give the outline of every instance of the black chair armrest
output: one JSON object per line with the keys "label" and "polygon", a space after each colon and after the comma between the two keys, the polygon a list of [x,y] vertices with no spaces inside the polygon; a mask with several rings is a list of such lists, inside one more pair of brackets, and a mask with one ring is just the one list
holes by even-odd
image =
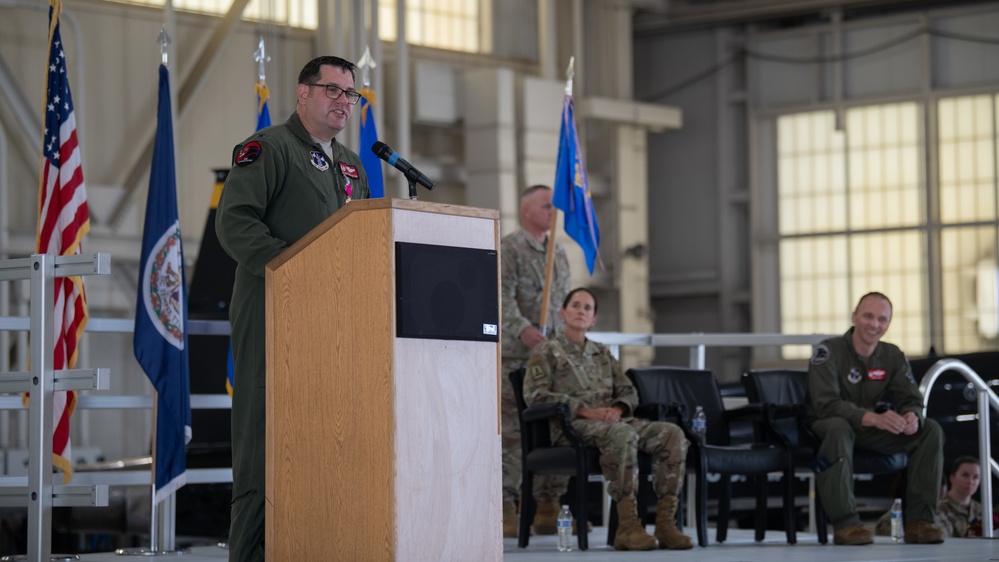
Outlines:
{"label": "black chair armrest", "polygon": [[581,437],[571,425],[571,413],[568,404],[560,402],[556,403],[539,404],[526,408],[522,415],[524,422],[528,424],[543,422],[549,420],[558,420],[562,435],[567,438],[573,447],[580,449],[585,446]]}
{"label": "black chair armrest", "polygon": [[791,418],[802,418],[805,414],[805,409],[804,405],[798,404],[777,404],[767,403],[763,405],[767,415],[770,420],[775,420]]}
{"label": "black chair armrest", "polygon": [[568,418],[569,414],[567,403],[548,403],[531,406],[524,410],[523,415],[524,422],[532,422],[543,421],[562,416]]}
{"label": "black chair armrest", "polygon": [[634,411],[634,417],[654,421],[665,421],[669,409],[666,405],[657,403],[648,403],[638,405]]}
{"label": "black chair armrest", "polygon": [[750,422],[766,422],[766,409],[764,405],[760,403],[751,403],[739,408],[724,410],[723,415],[725,421],[729,423],[741,421]]}

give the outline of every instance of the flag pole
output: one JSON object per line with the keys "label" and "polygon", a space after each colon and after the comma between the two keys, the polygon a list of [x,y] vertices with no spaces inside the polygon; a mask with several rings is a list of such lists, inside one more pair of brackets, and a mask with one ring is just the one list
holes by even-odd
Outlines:
{"label": "flag pole", "polygon": [[[543,335],[547,336],[547,321],[554,265],[555,243],[555,238],[557,223],[558,209],[553,206],[552,220],[549,229],[546,252],[546,260],[545,275],[540,316],[540,329]],[[565,96],[571,98],[573,91],[574,63],[574,56],[571,56],[566,71],[566,79]]]}
{"label": "flag pole", "polygon": [[[159,394],[154,384],[152,415],[151,463],[150,468],[150,545],[148,549],[143,548],[129,549],[116,549],[115,554],[119,556],[169,556],[186,554],[186,551],[166,550],[161,550],[159,545],[158,528],[158,507],[156,499],[157,493],[157,458],[159,398]],[[160,31],[157,40],[161,46],[161,67],[168,67],[170,37],[164,25]],[[168,0],[168,7],[172,7],[172,3]],[[169,152],[173,152],[172,145]],[[140,282],[139,291],[142,288]],[[169,548],[173,549],[172,543]]]}

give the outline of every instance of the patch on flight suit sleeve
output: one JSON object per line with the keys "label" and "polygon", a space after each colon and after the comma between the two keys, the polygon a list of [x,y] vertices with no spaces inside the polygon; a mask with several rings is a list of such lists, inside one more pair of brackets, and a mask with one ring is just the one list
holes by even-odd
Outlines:
{"label": "patch on flight suit sleeve", "polygon": [[814,349],[812,357],[810,359],[810,363],[814,365],[821,365],[828,361],[830,352],[828,348],[825,344],[817,344]]}
{"label": "patch on flight suit sleeve", "polygon": [[252,141],[244,144],[234,159],[234,164],[242,166],[247,165],[259,158],[262,152],[262,146],[257,141]]}

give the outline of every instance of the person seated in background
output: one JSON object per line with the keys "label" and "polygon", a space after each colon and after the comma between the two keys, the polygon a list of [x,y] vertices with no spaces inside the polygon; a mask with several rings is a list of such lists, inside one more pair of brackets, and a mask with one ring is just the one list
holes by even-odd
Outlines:
{"label": "person seated in background", "polygon": [[[679,427],[671,423],[636,419],[633,412],[638,403],[637,391],[621,371],[619,364],[606,346],[587,339],[585,334],[596,322],[597,302],[595,295],[586,288],[576,288],[567,295],[559,313],[564,322],[564,331],[553,339],[539,343],[528,360],[524,385],[524,396],[527,404],[568,403],[572,418],[572,425],[586,444],[599,448],[601,470],[608,483],[608,493],[617,503],[619,523],[613,546],[618,550],[650,550],[658,547],[672,549],[692,549],[691,540],[676,528],[675,519],[684,473],[688,443]],[[638,487],[637,450],[652,454],[653,487],[658,497],[655,536],[648,535],[637,513],[636,494]],[[553,424],[552,438],[555,443],[566,442],[557,424]]]}
{"label": "person seated in background", "polygon": [[815,473],[816,489],[834,528],[834,545],[864,545],[873,543],[873,534],[860,523],[853,487],[853,446],[889,453],[904,452],[909,456],[907,471],[908,485],[905,498],[904,529],[906,543],[939,543],[944,541],[943,533],[933,525],[938,487],[942,479],[943,457],[943,433],[938,423],[922,416],[923,400],[903,352],[896,346],[881,340],[892,318],[892,304],[884,294],[873,292],[862,296],[852,314],[852,326],[844,335],[825,340],[816,346],[809,362],[806,404],[809,423],[821,442],[816,459],[827,468]]}
{"label": "person seated in background", "polygon": [[[971,497],[977,492],[980,482],[980,466],[978,458],[968,455],[962,455],[955,460],[948,478],[949,485],[943,485],[936,509],[935,525],[948,537],[966,537],[981,536],[982,528],[982,505]],[[877,535],[890,535],[890,512],[883,514],[876,526]]]}

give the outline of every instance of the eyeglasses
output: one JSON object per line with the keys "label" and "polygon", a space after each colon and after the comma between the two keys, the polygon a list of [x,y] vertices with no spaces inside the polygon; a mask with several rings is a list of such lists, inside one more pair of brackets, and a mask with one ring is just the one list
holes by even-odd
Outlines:
{"label": "eyeglasses", "polygon": [[338,99],[345,94],[349,103],[355,105],[359,102],[361,95],[359,92],[351,90],[344,90],[336,85],[330,84],[306,83],[305,85],[325,88],[325,92],[327,97],[334,100]]}

